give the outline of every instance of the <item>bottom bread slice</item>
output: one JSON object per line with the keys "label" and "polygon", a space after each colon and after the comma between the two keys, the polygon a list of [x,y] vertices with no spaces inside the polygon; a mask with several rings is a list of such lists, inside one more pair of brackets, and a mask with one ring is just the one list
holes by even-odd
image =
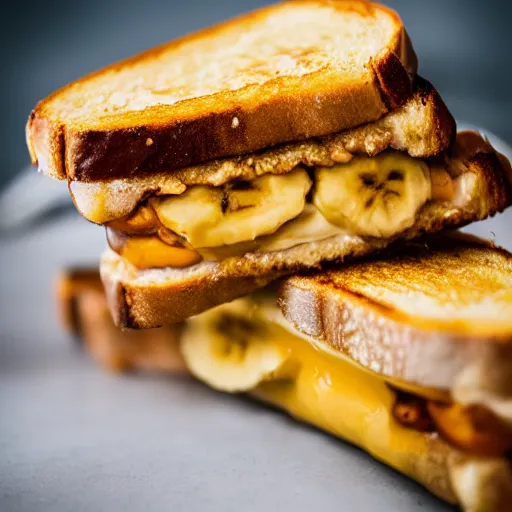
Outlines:
{"label": "bottom bread slice", "polygon": [[248,253],[240,257],[231,257],[218,262],[205,261],[184,269],[171,268],[140,270],[111,250],[107,250],[102,257],[100,269],[111,313],[117,326],[129,328],[151,328],[179,322],[215,306],[245,295],[282,276],[310,269],[319,268],[326,263],[352,260],[384,249],[394,243],[461,226],[489,217],[505,209],[512,201],[509,178],[510,168],[492,149],[476,148],[450,164],[460,173],[456,181],[456,194],[452,201],[427,203],[419,213],[414,225],[394,238],[383,239],[342,234],[319,241],[301,244],[281,251]]}

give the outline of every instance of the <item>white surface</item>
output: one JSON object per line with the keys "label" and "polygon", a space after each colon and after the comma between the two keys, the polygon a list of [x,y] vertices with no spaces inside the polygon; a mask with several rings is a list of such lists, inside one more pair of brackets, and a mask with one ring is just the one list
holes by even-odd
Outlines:
{"label": "white surface", "polygon": [[58,328],[50,291],[52,278],[63,264],[94,263],[104,245],[103,230],[82,220],[78,215],[71,215],[54,224],[16,239],[0,241],[0,446],[0,510],[5,511],[188,511],[351,511],[386,510],[396,512],[450,510],[415,484],[352,446],[291,420],[285,415],[242,398],[223,395],[194,382],[152,377],[118,377],[105,374],[94,366]]}

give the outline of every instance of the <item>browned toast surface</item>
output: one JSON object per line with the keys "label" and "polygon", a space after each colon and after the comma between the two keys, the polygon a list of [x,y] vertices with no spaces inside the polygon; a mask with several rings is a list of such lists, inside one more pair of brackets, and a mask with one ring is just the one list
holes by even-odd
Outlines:
{"label": "browned toast surface", "polygon": [[180,194],[188,187],[195,185],[219,186],[236,179],[250,180],[265,174],[283,174],[291,171],[301,164],[311,167],[316,165],[331,166],[347,160],[351,155],[364,154],[374,156],[388,149],[392,149],[406,153],[415,158],[428,158],[449,149],[456,135],[455,121],[438,92],[428,81],[416,75],[413,86],[414,92],[404,105],[374,122],[323,137],[310,139],[306,141],[284,144],[273,148],[243,156],[214,160],[202,164],[181,169],[172,173],[160,172],[150,176],[145,175],[88,183],[73,181],[69,186],[75,204],[82,215],[93,222],[100,223],[125,216],[136,208],[137,204],[149,194],[164,195]]}
{"label": "browned toast surface", "polygon": [[98,270],[92,268],[78,267],[74,267],[62,271],[55,282],[55,292],[57,300],[57,308],[59,320],[62,326],[69,332],[77,336],[82,336],[81,320],[78,309],[77,299],[80,295],[95,292],[100,293],[103,291],[99,277]]}
{"label": "browned toast surface", "polygon": [[512,255],[488,242],[466,235],[454,234],[426,241],[409,243],[388,255],[346,265],[342,268],[309,275],[287,277],[281,284],[279,303],[286,319],[299,331],[347,355],[373,371],[423,385],[449,389],[456,388],[459,379],[467,371],[476,379],[483,377],[487,388],[504,395],[511,393],[512,357]]}
{"label": "browned toast surface", "polygon": [[294,276],[288,279],[289,285],[305,289],[325,290],[348,297],[358,297],[383,314],[405,323],[417,325],[429,330],[442,330],[484,337],[503,337],[512,339],[512,255],[506,251],[468,239],[442,239],[435,241],[412,243],[392,258],[383,258],[347,265],[341,270],[332,270],[309,276]]}
{"label": "browned toast surface", "polygon": [[280,277],[304,270],[317,268],[328,262],[349,260],[380,251],[399,239],[405,240],[417,238],[425,233],[435,233],[445,229],[458,227],[487,217],[501,211],[511,204],[512,196],[507,176],[510,170],[488,146],[476,147],[463,158],[460,154],[452,163],[461,173],[463,193],[456,204],[444,203],[427,203],[420,212],[414,225],[397,237],[389,239],[365,238],[356,236],[340,235],[274,252],[262,253],[248,253],[240,257],[232,257],[216,263],[204,262],[185,269],[164,268],[139,271],[127,261],[109,250],[103,256],[100,269],[107,293],[111,312],[117,324],[126,327],[149,328],[165,324],[178,322],[212,307],[244,295]]}
{"label": "browned toast surface", "polygon": [[33,161],[38,163],[41,170],[53,177],[84,181],[149,174],[164,170],[169,171],[217,158],[248,153],[269,146],[328,134],[375,120],[405,102],[412,92],[411,79],[417,69],[417,61],[400,19],[392,10],[361,0],[297,0],[280,3],[163,45],[94,73],[61,89],[39,103],[30,116],[27,128],[27,140]]}

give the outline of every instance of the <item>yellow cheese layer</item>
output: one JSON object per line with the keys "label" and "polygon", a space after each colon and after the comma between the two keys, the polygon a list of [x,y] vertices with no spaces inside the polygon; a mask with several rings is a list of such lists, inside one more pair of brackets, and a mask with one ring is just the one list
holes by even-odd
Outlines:
{"label": "yellow cheese layer", "polygon": [[252,392],[256,397],[288,411],[291,415],[355,444],[390,466],[418,481],[434,493],[451,502],[455,499],[450,486],[446,460],[449,449],[445,443],[439,440],[437,435],[408,429],[400,425],[392,416],[394,394],[383,379],[325,351],[317,349],[306,341],[295,336],[278,327],[279,336],[275,341],[288,351],[292,360],[298,364],[296,378],[288,381],[272,381],[261,384]]}

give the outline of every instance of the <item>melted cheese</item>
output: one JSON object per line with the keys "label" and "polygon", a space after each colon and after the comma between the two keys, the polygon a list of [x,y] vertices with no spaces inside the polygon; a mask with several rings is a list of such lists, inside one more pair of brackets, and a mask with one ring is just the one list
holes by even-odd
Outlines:
{"label": "melted cheese", "polygon": [[435,434],[421,432],[403,427],[393,418],[392,411],[394,393],[386,384],[384,379],[342,359],[322,350],[276,326],[275,342],[287,350],[297,369],[294,379],[267,382],[259,385],[252,393],[256,397],[287,411],[293,416],[357,445],[381,461],[416,480],[444,499],[453,502],[454,496],[450,487],[446,456],[449,449]]}
{"label": "melted cheese", "polygon": [[117,252],[121,256],[129,261],[135,266],[140,269],[171,267],[180,268],[191,266],[201,261],[201,257],[197,252],[185,248],[168,245],[163,242],[156,236],[143,236],[139,237],[127,237],[122,246]]}

